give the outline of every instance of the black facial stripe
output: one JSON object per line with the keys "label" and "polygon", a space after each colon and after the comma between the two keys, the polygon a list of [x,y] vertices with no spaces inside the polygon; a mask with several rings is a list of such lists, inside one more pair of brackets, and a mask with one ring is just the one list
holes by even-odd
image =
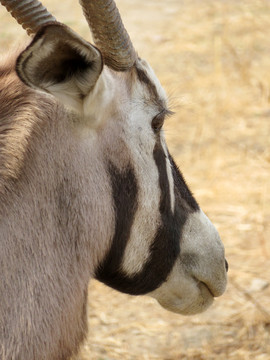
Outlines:
{"label": "black facial stripe", "polygon": [[[157,139],[157,142],[155,146],[153,155],[159,174],[159,184],[161,192],[160,199],[160,205],[159,207],[160,213],[162,217],[167,216],[172,217],[171,204],[170,189],[168,177],[167,173],[166,158],[165,154],[160,142],[160,139]],[[166,220],[165,223],[166,225]]]}
{"label": "black facial stripe", "polygon": [[199,210],[199,206],[197,202],[193,196],[185,181],[183,176],[179,169],[175,163],[171,155],[169,153],[169,159],[171,163],[172,167],[172,171],[175,187],[175,193],[176,197],[181,197],[188,205],[193,211],[197,211]]}
{"label": "black facial stripe", "polygon": [[114,237],[109,251],[102,263],[99,266],[95,274],[97,279],[114,288],[115,288],[114,284],[118,279],[118,273],[124,254],[125,249],[129,238],[136,211],[138,206],[137,202],[138,192],[138,187],[135,175],[133,170],[130,166],[124,172],[120,172],[111,162],[107,168],[111,178],[111,183],[114,202],[115,216],[116,220]]}
{"label": "black facial stripe", "polygon": [[135,68],[135,72],[136,70],[138,80],[146,86],[149,92],[150,97],[152,102],[156,104],[160,109],[162,109],[166,107],[166,105],[163,100],[162,100],[158,94],[155,84],[150,80],[145,70],[141,69],[136,66]]}
{"label": "black facial stripe", "polygon": [[162,222],[160,226],[157,230],[150,249],[150,255],[143,268],[140,272],[132,276],[128,276],[122,272],[120,268],[131,229],[137,207],[137,196],[138,188],[135,176],[131,167],[127,169],[125,173],[120,173],[114,166],[110,165],[109,171],[111,176],[116,214],[116,226],[111,248],[105,259],[96,272],[96,278],[119,291],[134,295],[142,295],[154,290],[162,284],[167,278],[173,266],[180,251],[180,240],[182,229],[187,217],[186,210],[181,206],[177,206],[174,214],[172,213],[171,208],[168,177],[166,167],[166,157],[159,141],[155,147],[153,155],[159,174],[159,185],[161,190],[160,203],[159,208]]}

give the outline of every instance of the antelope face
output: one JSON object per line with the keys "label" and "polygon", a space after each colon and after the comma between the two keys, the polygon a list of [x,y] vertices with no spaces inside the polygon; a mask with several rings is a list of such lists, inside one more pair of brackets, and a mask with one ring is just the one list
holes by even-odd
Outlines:
{"label": "antelope face", "polygon": [[[138,58],[131,45],[119,60],[118,38],[116,42],[116,52],[111,52],[111,38],[95,39],[99,49],[91,45],[65,26],[57,24],[52,24],[41,28],[29,46],[20,56],[17,62],[17,74],[28,86],[49,93],[66,106],[68,112],[72,113],[80,127],[87,127],[89,131],[89,144],[94,135],[102,154],[103,164],[110,185],[114,222],[109,250],[104,251],[101,262],[96,266],[95,278],[120,291],[135,295],[148,294],[157,299],[160,304],[171,311],[183,314],[193,314],[205,310],[213,301],[214,297],[219,296],[226,290],[226,264],[223,245],[215,228],[201,210],[188,188],[180,172],[168,151],[162,127],[166,117],[170,114],[165,93],[150,66],[144,61]],[[85,2],[84,7],[86,13],[91,10],[95,2]],[[99,181],[98,172],[95,181]],[[88,18],[90,26],[94,26]]]}
{"label": "antelope face", "polygon": [[108,126],[106,138],[111,138],[110,144],[105,145],[104,153],[112,186],[116,221],[112,246],[96,270],[96,278],[117,290],[135,295],[147,294],[157,299],[160,304],[169,310],[183,314],[193,314],[203,311],[212,304],[214,297],[219,296],[226,290],[226,264],[224,256],[224,249],[217,231],[210,221],[202,211],[191,193],[167,148],[162,127],[166,117],[170,114],[165,93],[151,68],[144,60],[138,59],[129,73],[113,75],[118,91],[113,107],[117,109],[115,117]]}

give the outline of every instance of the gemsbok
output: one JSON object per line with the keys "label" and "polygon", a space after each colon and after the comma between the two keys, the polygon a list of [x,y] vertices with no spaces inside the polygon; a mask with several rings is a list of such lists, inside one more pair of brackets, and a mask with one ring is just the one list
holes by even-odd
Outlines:
{"label": "gemsbok", "polygon": [[167,148],[162,127],[165,119],[170,114],[165,93],[150,66],[138,56],[122,23],[119,13],[113,0],[79,0],[91,30],[96,46],[90,44],[66,26],[59,23],[37,0],[0,0],[30,35],[35,35],[24,51],[10,54],[0,61],[0,360],[64,360],[75,354],[87,331],[86,307],[88,280],[95,278],[117,290],[133,295],[147,294],[155,298],[164,307],[179,314],[195,314],[203,311],[225,291],[228,266],[224,256],[224,249],[217,231],[196,202]]}

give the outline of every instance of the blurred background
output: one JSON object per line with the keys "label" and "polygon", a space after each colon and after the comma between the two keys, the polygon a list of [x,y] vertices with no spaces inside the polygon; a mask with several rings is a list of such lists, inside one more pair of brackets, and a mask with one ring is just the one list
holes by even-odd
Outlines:
{"label": "blurred background", "polygon": [[[217,299],[212,307],[206,312],[197,316],[185,317],[167,312],[152,299],[145,297],[133,297],[118,293],[93,280],[89,287],[89,334],[78,360],[144,360],[151,359],[170,360],[183,359],[204,360],[221,359],[240,360],[244,359],[269,360],[270,356],[270,2],[266,0],[147,0],[117,0],[121,15],[140,56],[149,61],[167,92],[170,100],[171,108],[176,114],[166,122],[165,129],[169,148],[201,206],[217,227],[223,240],[229,265],[229,284],[225,295]],[[90,34],[80,8],[76,0],[44,0],[44,4],[56,17],[90,40]],[[21,43],[27,39],[24,32],[4,9],[0,7],[0,53],[5,53],[12,44]]]}

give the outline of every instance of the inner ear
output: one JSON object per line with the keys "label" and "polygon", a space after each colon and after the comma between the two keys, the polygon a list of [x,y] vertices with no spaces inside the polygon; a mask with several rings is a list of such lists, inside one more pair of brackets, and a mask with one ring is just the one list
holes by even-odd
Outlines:
{"label": "inner ear", "polygon": [[75,76],[81,77],[88,70],[94,70],[95,64],[94,60],[91,61],[81,54],[80,54],[78,50],[72,47],[67,43],[59,43],[57,47],[57,58],[55,55],[41,60],[39,66],[39,70],[36,74],[32,74],[36,77],[36,81],[38,81],[38,78],[42,78],[44,82],[47,82],[53,84],[64,82],[70,79]]}
{"label": "inner ear", "polygon": [[38,32],[28,47],[21,54],[17,60],[16,70],[18,75],[28,86],[48,92],[64,102],[70,104],[74,107],[91,91],[100,76],[103,66],[103,62],[101,54],[98,49],[86,41],[66,26],[61,24],[53,24],[44,27]]}

